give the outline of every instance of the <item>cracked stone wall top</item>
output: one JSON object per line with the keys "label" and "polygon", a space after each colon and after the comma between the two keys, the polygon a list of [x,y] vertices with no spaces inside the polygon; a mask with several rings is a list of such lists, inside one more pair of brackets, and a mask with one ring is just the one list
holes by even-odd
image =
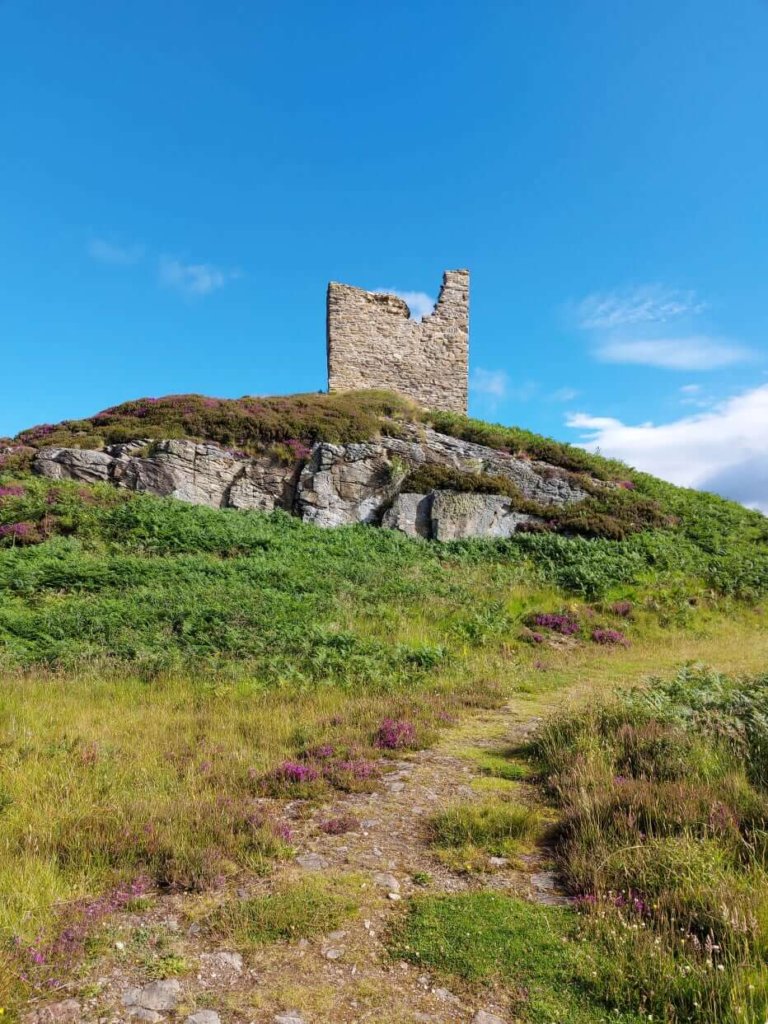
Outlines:
{"label": "cracked stone wall top", "polygon": [[445,271],[439,297],[433,313],[418,322],[411,318],[407,304],[395,295],[373,293],[348,285],[331,282],[328,287],[327,304],[328,391],[337,391],[376,388],[397,391],[430,408],[467,413],[468,365],[469,270]]}

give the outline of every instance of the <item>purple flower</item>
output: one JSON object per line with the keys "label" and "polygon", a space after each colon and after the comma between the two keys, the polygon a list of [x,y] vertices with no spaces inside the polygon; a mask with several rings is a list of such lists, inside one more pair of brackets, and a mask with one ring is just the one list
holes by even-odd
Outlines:
{"label": "purple flower", "polygon": [[616,645],[629,646],[629,642],[623,633],[615,629],[598,628],[593,631],[591,635],[592,641],[598,644],[607,646]]}
{"label": "purple flower", "polygon": [[313,765],[289,760],[284,762],[273,771],[272,776],[274,779],[291,783],[303,783],[315,781],[319,778],[319,772]]}
{"label": "purple flower", "polygon": [[565,614],[549,613],[536,613],[530,620],[533,625],[559,633],[565,636],[572,635],[578,632],[579,628],[579,624],[578,619],[573,616]]}
{"label": "purple flower", "polygon": [[34,535],[35,524],[28,522],[19,522],[0,526],[0,538],[9,537],[16,539],[26,539]]}
{"label": "purple flower", "polygon": [[319,826],[320,830],[329,835],[340,835],[353,830],[359,827],[359,821],[355,818],[349,815],[344,815],[322,822]]}
{"label": "purple flower", "polygon": [[334,746],[330,744],[322,744],[308,749],[304,756],[309,759],[322,760],[327,760],[335,755],[336,751]]}
{"label": "purple flower", "polygon": [[311,449],[301,441],[296,439],[287,439],[284,443],[290,450],[297,460],[304,460],[308,458],[311,453]]}
{"label": "purple flower", "polygon": [[8,486],[4,487],[0,487],[0,498],[9,497],[22,497],[25,493],[25,488],[20,486]]}
{"label": "purple flower", "polygon": [[376,765],[372,762],[363,758],[352,760],[343,760],[335,762],[328,766],[324,774],[331,777],[340,774],[347,775],[358,781],[364,781],[373,778],[377,773]]}
{"label": "purple flower", "polygon": [[399,749],[413,745],[416,735],[415,726],[410,721],[386,718],[382,722],[376,734],[375,745],[381,749]]}
{"label": "purple flower", "polygon": [[611,607],[611,612],[616,615],[622,617],[628,617],[632,614],[633,607],[631,602],[627,600],[622,600],[614,603]]}

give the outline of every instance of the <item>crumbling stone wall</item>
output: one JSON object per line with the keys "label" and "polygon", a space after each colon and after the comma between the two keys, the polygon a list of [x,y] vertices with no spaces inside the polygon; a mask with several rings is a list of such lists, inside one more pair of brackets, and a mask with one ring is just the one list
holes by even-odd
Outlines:
{"label": "crumbling stone wall", "polygon": [[407,304],[398,296],[374,293],[336,282],[329,283],[327,298],[327,342],[329,391],[379,388],[396,391],[413,398],[425,407],[467,413],[468,359],[469,270],[445,271],[439,297],[433,313],[418,322],[411,319]]}

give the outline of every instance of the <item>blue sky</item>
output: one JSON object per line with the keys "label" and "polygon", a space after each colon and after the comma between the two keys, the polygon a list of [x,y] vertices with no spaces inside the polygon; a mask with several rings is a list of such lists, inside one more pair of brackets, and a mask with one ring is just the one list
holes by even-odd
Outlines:
{"label": "blue sky", "polygon": [[193,391],[221,396],[318,390],[325,386],[324,291],[329,278],[435,298],[444,268],[466,266],[472,270],[471,413],[590,445],[685,484],[710,487],[768,508],[768,244],[768,4],[762,0],[645,0],[416,2],[183,0],[123,3],[0,0],[0,436],[34,423],[84,415],[131,397]]}

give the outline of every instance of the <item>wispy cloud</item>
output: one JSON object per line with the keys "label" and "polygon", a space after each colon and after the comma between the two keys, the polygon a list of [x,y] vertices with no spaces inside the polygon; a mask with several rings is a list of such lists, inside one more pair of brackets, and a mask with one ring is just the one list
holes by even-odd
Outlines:
{"label": "wispy cloud", "polygon": [[706,309],[706,303],[698,299],[695,292],[678,290],[659,285],[646,285],[616,290],[610,292],[594,293],[583,299],[576,307],[576,318],[579,327],[586,330],[613,330],[631,325],[664,322],[686,315],[695,315]]}
{"label": "wispy cloud", "polygon": [[239,270],[225,269],[209,263],[185,263],[178,259],[166,256],[161,258],[159,264],[159,276],[162,284],[191,296],[206,296],[222,288],[228,283],[242,276]]}
{"label": "wispy cloud", "polygon": [[405,301],[409,308],[413,320],[419,321],[424,317],[430,315],[434,310],[436,300],[427,293],[419,291],[407,291],[389,288],[377,288],[372,290],[378,294],[388,294],[395,295]]}
{"label": "wispy cloud", "polygon": [[570,387],[562,387],[550,393],[548,397],[550,401],[567,403],[574,400],[579,395],[579,391]]}
{"label": "wispy cloud", "polygon": [[612,338],[597,343],[594,348],[594,354],[601,362],[641,365],[674,370],[710,370],[747,361],[752,358],[752,353],[744,347],[726,339],[700,334],[688,336],[645,339],[634,339]]}
{"label": "wispy cloud", "polygon": [[507,397],[509,386],[509,379],[505,370],[489,370],[481,368],[477,368],[472,371],[470,382],[470,387],[472,391],[478,394],[499,399]]}
{"label": "wispy cloud", "polygon": [[768,385],[763,385],[734,396],[707,411],[661,424],[648,423],[629,425],[613,418],[580,413],[567,417],[567,425],[582,432],[581,443],[586,447],[623,460],[636,467],[678,484],[713,491],[768,512],[768,454],[764,442],[768,427]]}
{"label": "wispy cloud", "polygon": [[654,284],[591,294],[575,306],[575,322],[580,329],[591,335],[593,356],[600,361],[619,364],[640,365],[675,371],[709,371],[753,359],[753,353],[739,343],[702,328],[701,322],[695,320],[708,306],[693,290],[687,291]]}
{"label": "wispy cloud", "polygon": [[118,266],[129,266],[140,262],[144,254],[144,248],[139,245],[124,246],[113,243],[100,238],[92,238],[89,242],[87,247],[88,255],[93,259],[102,263]]}

